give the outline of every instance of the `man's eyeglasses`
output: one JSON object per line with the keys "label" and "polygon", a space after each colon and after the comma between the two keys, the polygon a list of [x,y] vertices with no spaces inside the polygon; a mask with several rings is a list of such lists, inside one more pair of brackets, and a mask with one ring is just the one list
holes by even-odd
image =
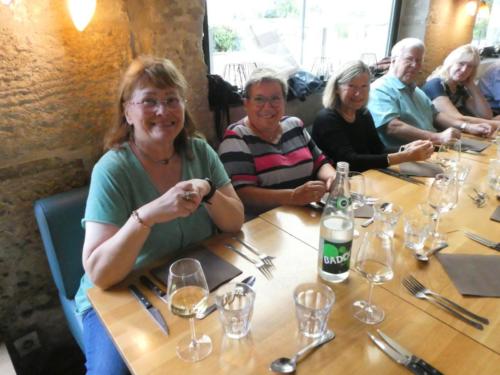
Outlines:
{"label": "man's eyeglasses", "polygon": [[256,96],[251,99],[258,107],[262,107],[267,103],[269,103],[272,107],[276,107],[280,106],[283,102],[283,97],[281,96],[274,96],[268,97],[260,96]]}
{"label": "man's eyeglasses", "polygon": [[162,106],[166,108],[171,110],[175,110],[181,108],[183,104],[187,101],[182,98],[176,97],[170,97],[163,100],[159,100],[151,98],[147,98],[143,100],[138,102],[134,102],[130,101],[127,103],[134,105],[138,105],[143,106],[144,110],[153,111],[158,110]]}

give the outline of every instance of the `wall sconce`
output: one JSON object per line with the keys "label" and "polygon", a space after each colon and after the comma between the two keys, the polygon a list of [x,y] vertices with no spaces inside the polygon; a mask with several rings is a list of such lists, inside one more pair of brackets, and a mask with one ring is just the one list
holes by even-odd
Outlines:
{"label": "wall sconce", "polygon": [[468,1],[465,7],[466,7],[466,11],[468,15],[472,17],[475,16],[477,9],[477,1],[475,0],[470,0],[472,1]]}
{"label": "wall sconce", "polygon": [[477,17],[481,19],[484,19],[489,17],[489,8],[486,2],[482,0],[477,13]]}
{"label": "wall sconce", "polygon": [[96,0],[67,0],[67,3],[72,20],[75,26],[79,31],[83,31],[87,26],[91,20],[95,12],[96,6]]}

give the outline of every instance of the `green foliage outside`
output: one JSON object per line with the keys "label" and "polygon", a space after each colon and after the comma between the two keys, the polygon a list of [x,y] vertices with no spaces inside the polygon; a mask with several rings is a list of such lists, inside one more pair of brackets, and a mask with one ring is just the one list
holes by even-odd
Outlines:
{"label": "green foliage outside", "polygon": [[273,0],[273,6],[266,10],[263,16],[265,18],[285,18],[291,15],[299,15],[299,9],[297,8],[294,0]]}
{"label": "green foliage outside", "polygon": [[225,52],[238,50],[240,41],[238,36],[236,32],[230,28],[226,26],[216,26],[211,29],[211,33],[215,44],[215,51],[220,52]]}

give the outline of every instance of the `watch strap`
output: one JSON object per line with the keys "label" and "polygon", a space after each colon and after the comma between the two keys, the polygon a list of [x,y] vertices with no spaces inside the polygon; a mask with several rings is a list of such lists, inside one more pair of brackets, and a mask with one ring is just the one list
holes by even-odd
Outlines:
{"label": "watch strap", "polygon": [[202,201],[208,204],[210,204],[210,199],[212,198],[216,191],[217,190],[214,184],[211,179],[207,177],[203,179],[208,182],[210,186],[210,190],[209,191],[202,199]]}

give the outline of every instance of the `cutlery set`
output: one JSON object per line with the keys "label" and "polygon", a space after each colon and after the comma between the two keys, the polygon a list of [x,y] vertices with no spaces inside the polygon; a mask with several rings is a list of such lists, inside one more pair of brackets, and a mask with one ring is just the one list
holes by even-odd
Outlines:
{"label": "cutlery set", "polygon": [[500,242],[494,242],[474,233],[469,232],[465,232],[466,237],[485,246],[493,249],[497,251],[500,251]]}
{"label": "cutlery set", "polygon": [[380,330],[376,330],[380,337],[378,337],[370,333],[367,333],[371,340],[387,355],[396,362],[404,366],[413,373],[417,375],[442,375],[442,373],[431,365],[426,362],[422,359],[414,355],[394,340]]}
{"label": "cutlery set", "polygon": [[424,299],[437,306],[443,309],[457,318],[479,330],[483,330],[483,324],[485,325],[489,324],[489,320],[483,317],[479,316],[459,305],[447,298],[427,288],[411,275],[402,279],[402,285],[414,296],[420,299]]}
{"label": "cutlery set", "polygon": [[401,173],[391,169],[387,169],[383,168],[385,169],[378,169],[378,171],[399,179],[412,183],[420,185],[425,185],[425,182],[419,180],[406,174]]}
{"label": "cutlery set", "polygon": [[268,280],[272,279],[272,269],[275,269],[273,262],[274,257],[267,255],[263,254],[256,249],[252,246],[235,237],[231,239],[235,240],[241,244],[248,250],[259,258],[257,258],[250,256],[231,244],[227,243],[223,244],[226,248],[236,253],[254,265]]}

